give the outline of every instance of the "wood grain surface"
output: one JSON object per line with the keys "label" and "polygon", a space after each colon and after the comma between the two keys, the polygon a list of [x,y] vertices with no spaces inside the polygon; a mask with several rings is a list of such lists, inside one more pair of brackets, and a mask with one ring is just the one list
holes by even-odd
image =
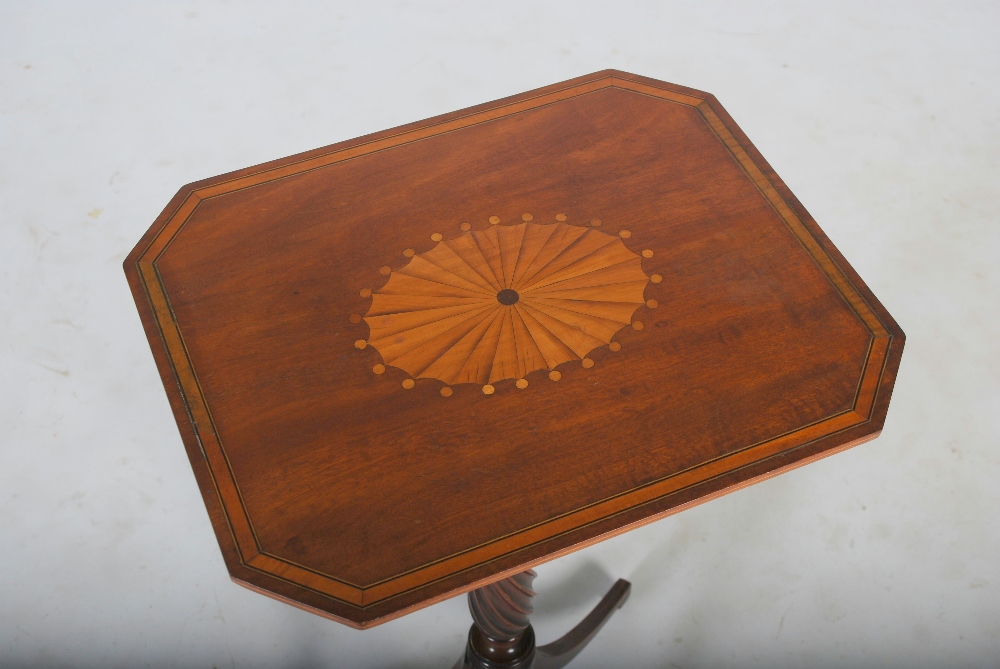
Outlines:
{"label": "wood grain surface", "polygon": [[[884,421],[904,342],[904,334],[716,100],[709,94],[617,71],[604,71],[534,91],[184,186],[125,260],[126,274],[230,574],[248,587],[357,627],[366,627],[486,583],[876,435]],[[462,308],[491,339],[483,348],[429,337],[400,342],[393,336],[452,318],[448,309]],[[612,255],[569,278],[573,243],[560,251],[535,239],[543,234],[575,236]],[[446,296],[412,287],[418,279],[443,282],[435,267],[468,282]],[[555,253],[546,265],[526,257],[535,250]],[[551,277],[579,281],[562,291]]]}

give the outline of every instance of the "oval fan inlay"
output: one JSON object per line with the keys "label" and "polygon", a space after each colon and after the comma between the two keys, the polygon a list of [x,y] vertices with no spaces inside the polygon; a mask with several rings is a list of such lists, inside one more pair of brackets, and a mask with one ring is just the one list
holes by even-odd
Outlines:
{"label": "oval fan inlay", "polygon": [[386,364],[401,368],[414,378],[434,378],[450,385],[462,383],[490,384],[505,379],[521,379],[535,370],[552,369],[564,362],[584,359],[591,350],[610,343],[617,332],[629,324],[636,309],[645,303],[644,290],[649,280],[641,266],[642,258],[627,248],[620,238],[592,229],[560,223],[546,225],[524,223],[468,232],[454,239],[440,241],[430,251],[414,255],[406,266],[392,272],[389,281],[372,295],[372,303],[364,319],[370,329],[368,344],[376,349]]}

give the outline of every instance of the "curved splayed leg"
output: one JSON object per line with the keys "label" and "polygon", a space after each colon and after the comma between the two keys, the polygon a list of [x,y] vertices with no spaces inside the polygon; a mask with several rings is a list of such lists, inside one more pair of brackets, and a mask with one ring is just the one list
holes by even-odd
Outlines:
{"label": "curved splayed leg", "polygon": [[615,611],[623,606],[629,597],[631,586],[629,582],[623,579],[619,579],[589,614],[573,629],[555,642],[537,648],[537,654],[533,669],[559,669],[569,663],[592,639],[608,620]]}

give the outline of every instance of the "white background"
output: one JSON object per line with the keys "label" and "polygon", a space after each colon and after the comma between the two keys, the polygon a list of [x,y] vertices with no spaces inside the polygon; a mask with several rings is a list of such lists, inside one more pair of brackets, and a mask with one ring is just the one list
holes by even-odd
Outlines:
{"label": "white background", "polygon": [[369,631],[357,632],[242,589],[229,581],[122,273],[120,262],[178,188],[187,182],[611,67],[710,91],[717,96],[908,333],[908,339],[885,429],[879,440],[538,568],[535,627],[542,643],[569,629],[619,575],[633,580],[634,596],[572,667],[1000,667],[1000,289],[1000,168],[1000,3],[515,3],[308,2],[2,3],[0,7],[0,634],[0,667],[449,667],[461,650],[469,621],[464,598],[456,598]]}

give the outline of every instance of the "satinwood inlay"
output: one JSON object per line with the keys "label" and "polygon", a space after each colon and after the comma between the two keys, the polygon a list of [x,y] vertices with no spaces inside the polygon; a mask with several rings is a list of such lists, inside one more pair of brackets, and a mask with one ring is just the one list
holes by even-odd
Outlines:
{"label": "satinwood inlay", "polygon": [[642,257],[627,248],[621,238],[593,229],[561,223],[542,225],[526,222],[515,225],[497,225],[482,231],[468,232],[453,240],[440,240],[432,250],[414,256],[407,265],[393,272],[387,284],[374,293],[365,321],[371,329],[368,343],[380,353],[385,363],[402,369],[415,378],[434,378],[450,385],[461,383],[491,384],[506,379],[521,379],[535,370],[551,370],[563,362],[584,359],[594,348],[609,344],[616,332],[629,325],[636,309],[645,304],[644,292],[649,279],[641,268]]}

